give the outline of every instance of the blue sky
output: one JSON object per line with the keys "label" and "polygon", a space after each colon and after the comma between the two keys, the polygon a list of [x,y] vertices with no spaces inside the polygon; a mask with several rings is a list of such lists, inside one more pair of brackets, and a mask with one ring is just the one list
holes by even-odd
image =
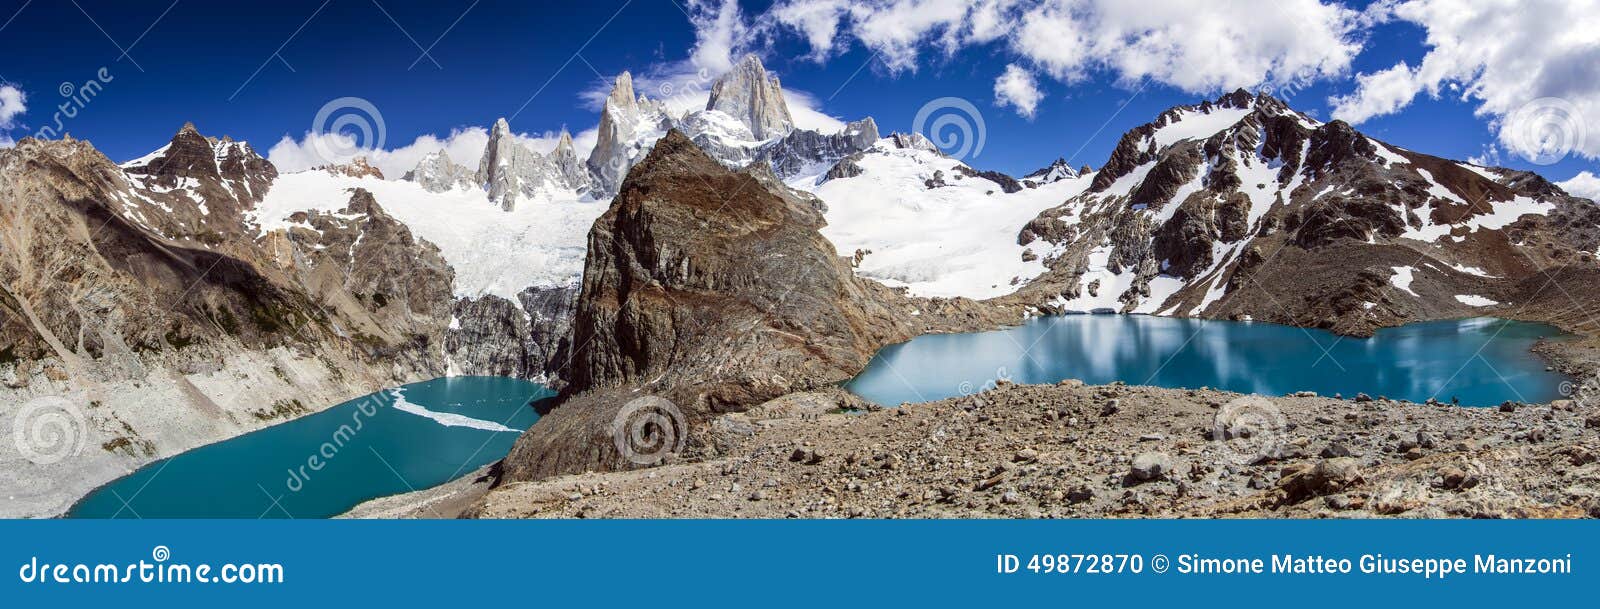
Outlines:
{"label": "blue sky", "polygon": [[[963,15],[955,29],[884,33],[905,18],[909,28],[928,27],[914,18],[933,15],[940,0],[871,0],[853,14],[831,0],[738,3],[736,12],[707,0],[591,0],[583,2],[409,2],[398,0],[282,0],[257,6],[195,0],[106,1],[0,0],[0,82],[26,95],[26,110],[0,119],[13,139],[52,124],[65,82],[79,88],[104,68],[110,77],[102,93],[61,124],[118,161],[136,157],[163,144],[184,121],[194,121],[204,133],[249,140],[264,152],[285,137],[302,138],[325,103],[344,96],[369,100],[382,114],[387,149],[509,116],[515,129],[535,135],[565,127],[580,133],[598,120],[594,97],[622,69],[653,76],[639,92],[648,94],[695,66],[715,68],[728,57],[751,50],[822,113],[847,120],[873,116],[885,132],[911,130],[918,111],[931,100],[953,96],[973,102],[986,126],[981,150],[966,159],[971,165],[1021,174],[1059,157],[1099,166],[1123,132],[1172,106],[1215,96],[1230,85],[1262,85],[1230,67],[1157,66],[1140,71],[1116,64],[1137,54],[1108,46],[1099,61],[1060,57],[1055,40],[1025,41],[1010,24],[987,36],[977,32],[977,13]],[[1564,180],[1596,164],[1577,151],[1550,165],[1533,165],[1498,143],[1495,126],[1508,102],[1463,96],[1447,84],[1439,98],[1417,94],[1399,109],[1365,117],[1360,130],[1397,145],[1455,159],[1479,156],[1496,146],[1500,163]],[[1344,62],[1318,63],[1321,74],[1291,87],[1291,104],[1324,120],[1336,113],[1332,98],[1357,93],[1360,77],[1404,64],[1417,67],[1431,51],[1423,36],[1434,25],[1416,15],[1373,19],[1336,33],[1350,47]],[[1040,95],[1030,117],[997,100],[996,79],[1010,64],[1029,75]],[[1295,40],[1251,50],[1232,64],[1326,51],[1299,43]],[[826,13],[844,16],[838,26],[806,29],[798,16]],[[1364,1],[1342,7],[1342,18],[1353,23],[1370,7]],[[1267,70],[1258,78],[1284,91],[1285,76]],[[1316,0],[1300,0],[1294,10],[1329,10]],[[1176,57],[1178,62],[1216,59],[1205,51]],[[831,39],[822,51],[810,34],[831,31]],[[1188,77],[1210,69],[1219,76],[1198,84]],[[1487,89],[1497,82],[1461,82]],[[1021,3],[1016,16],[1038,3]],[[1205,36],[1180,28],[1178,36]]]}

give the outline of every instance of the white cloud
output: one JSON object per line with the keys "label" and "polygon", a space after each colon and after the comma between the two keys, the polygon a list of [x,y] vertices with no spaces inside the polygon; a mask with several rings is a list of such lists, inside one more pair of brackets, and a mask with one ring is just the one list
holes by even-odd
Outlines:
{"label": "white cloud", "polygon": [[1556,184],[1574,196],[1600,201],[1600,177],[1589,171],[1583,171],[1567,181],[1560,182]]}
{"label": "white cloud", "polygon": [[15,128],[15,118],[26,111],[26,94],[18,88],[7,84],[0,84],[0,146],[9,146],[15,144],[8,131]]}
{"label": "white cloud", "polygon": [[[442,150],[457,164],[476,169],[489,139],[488,131],[482,127],[469,127],[454,130],[444,138],[428,135],[421,136],[406,146],[390,149],[377,149],[360,145],[348,135],[332,133],[307,133],[298,140],[286,135],[269,150],[268,158],[281,172],[301,171],[330,163],[346,163],[358,156],[364,156],[389,179],[399,179],[429,153]],[[559,139],[559,133],[546,132],[538,135],[514,134],[518,142],[539,153],[548,153],[554,149]],[[595,143],[596,129],[589,129],[573,135],[574,147],[580,158],[587,158]]]}
{"label": "white cloud", "polygon": [[1384,17],[1414,24],[1424,29],[1427,52],[1415,68],[1400,64],[1377,73],[1359,76],[1353,93],[1332,99],[1335,117],[1355,122],[1400,111],[1423,93],[1435,99],[1445,94],[1476,104],[1476,113],[1489,119],[1499,142],[1508,151],[1544,164],[1570,153],[1600,159],[1600,131],[1600,110],[1600,24],[1600,0],[1408,0],[1380,6]]}
{"label": "white cloud", "polygon": [[1356,75],[1356,82],[1359,93],[1330,100],[1334,106],[1334,117],[1354,123],[1359,123],[1372,117],[1386,115],[1397,111],[1409,104],[1420,88],[1416,73],[1403,61],[1394,66],[1377,72]]}
{"label": "white cloud", "polygon": [[751,31],[736,0],[690,0],[684,5],[696,33],[696,44],[691,52],[689,61],[694,67],[706,69],[715,74],[722,74],[731,70],[735,57],[742,55],[751,43]]}
{"label": "white cloud", "polygon": [[1237,0],[1209,5],[1203,11],[1187,0],[1155,0],[1140,2],[1115,0],[783,0],[757,18],[757,31],[775,29],[796,32],[810,45],[813,57],[826,58],[843,52],[851,40],[873,51],[890,71],[916,70],[927,46],[948,57],[965,48],[1005,39],[1007,51],[1058,79],[1069,83],[1103,71],[1127,86],[1147,79],[1198,94],[1215,90],[1321,79],[1346,74],[1361,45],[1359,31],[1364,22],[1362,14],[1332,2],[1317,0]]}
{"label": "white cloud", "polygon": [[996,104],[1002,107],[1011,106],[1022,116],[1031,119],[1035,116],[1038,104],[1043,96],[1032,73],[1012,63],[995,81],[994,89],[996,98]]}

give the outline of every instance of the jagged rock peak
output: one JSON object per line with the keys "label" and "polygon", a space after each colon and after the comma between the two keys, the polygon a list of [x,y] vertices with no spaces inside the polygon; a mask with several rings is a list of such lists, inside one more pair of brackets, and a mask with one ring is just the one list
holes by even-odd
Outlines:
{"label": "jagged rock peak", "polygon": [[587,192],[593,186],[593,180],[577,155],[568,136],[564,138],[565,146],[559,146],[548,155],[541,154],[522,144],[512,132],[504,118],[496,121],[491,129],[490,137],[474,180],[486,188],[490,199],[499,203],[504,210],[512,211],[520,199],[533,197],[541,193],[552,194],[559,191]]}
{"label": "jagged rock peak", "polygon": [[1073,169],[1064,158],[1058,158],[1049,165],[1025,176],[1024,179],[1042,184],[1055,182],[1060,180],[1078,177],[1081,173]]}
{"label": "jagged rock peak", "polygon": [[750,53],[713,84],[706,110],[715,110],[723,112],[738,119],[749,127],[756,138],[764,140],[783,135],[793,129],[793,120],[784,100],[779,79],[774,75],[769,75],[758,57]]}
{"label": "jagged rock peak", "polygon": [[923,135],[916,133],[904,133],[896,132],[891,134],[887,137],[895,147],[901,149],[906,149],[921,150],[938,154],[942,154],[942,152],[936,145]]}
{"label": "jagged rock peak", "polygon": [[607,100],[608,104],[614,104],[620,107],[632,107],[636,100],[631,72],[624,71],[616,77],[612,89]]}
{"label": "jagged rock peak", "polygon": [[403,180],[416,183],[430,192],[446,192],[457,188],[470,189],[479,187],[474,170],[455,163],[444,150],[428,153],[415,168],[403,176]]}
{"label": "jagged rock peak", "polygon": [[198,131],[195,125],[191,122],[186,121],[182,126],[177,133],[180,134],[191,133],[198,134]]}
{"label": "jagged rock peak", "polygon": [[357,178],[370,177],[380,179],[386,179],[379,169],[369,164],[367,157],[363,156],[358,156],[346,163],[335,163],[317,167],[313,170],[326,172],[335,175]]}
{"label": "jagged rock peak", "polygon": [[624,72],[617,77],[602,112],[595,145],[586,162],[587,173],[591,176],[590,185],[600,193],[609,194],[616,192],[632,163],[643,152],[642,147],[654,138],[653,133],[672,122],[660,102],[652,102],[641,98],[635,99],[631,73]]}

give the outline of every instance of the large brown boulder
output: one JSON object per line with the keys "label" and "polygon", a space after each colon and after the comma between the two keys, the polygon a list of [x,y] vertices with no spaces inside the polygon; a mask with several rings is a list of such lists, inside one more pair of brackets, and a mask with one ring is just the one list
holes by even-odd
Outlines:
{"label": "large brown boulder", "polygon": [[[640,431],[627,442],[669,440],[667,448],[716,414],[740,411],[789,393],[831,386],[861,371],[878,348],[925,332],[995,325],[999,318],[996,309],[965,300],[939,301],[914,300],[857,276],[818,230],[825,225],[816,199],[785,187],[760,165],[736,172],[718,164],[681,133],[673,130],[630,172],[609,210],[596,221],[589,236],[588,256],[574,324],[573,355],[561,404],[519,440],[504,463],[507,480],[525,480],[557,474],[644,464],[677,450],[621,452],[613,434],[616,429]],[[676,412],[651,407],[661,418],[638,429],[627,427],[624,407],[647,395],[665,399]]]}

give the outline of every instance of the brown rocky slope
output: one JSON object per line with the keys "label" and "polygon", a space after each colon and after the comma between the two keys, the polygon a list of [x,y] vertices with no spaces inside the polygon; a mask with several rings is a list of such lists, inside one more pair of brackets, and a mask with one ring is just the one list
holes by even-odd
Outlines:
{"label": "brown rocky slope", "polygon": [[405,226],[386,214],[368,194],[356,190],[343,214],[304,217],[305,227],[263,234],[247,220],[277,171],[245,143],[207,138],[187,124],[166,147],[120,168],[83,140],[27,141],[0,153],[0,424],[7,429],[36,429],[37,420],[66,424],[55,433],[0,445],[0,516],[52,516],[95,487],[147,462],[328,406],[386,386],[440,376],[445,372],[440,348],[450,316],[452,274],[432,245],[416,240]]}
{"label": "brown rocky slope", "polygon": [[879,347],[924,333],[984,328],[1020,318],[1021,307],[1009,311],[965,300],[916,300],[857,276],[817,230],[824,224],[816,200],[785,187],[760,165],[739,171],[727,169],[674,129],[630,173],[608,211],[593,225],[574,327],[573,350],[561,403],[518,441],[504,462],[506,480],[525,480],[589,470],[617,469],[652,463],[668,453],[630,444],[626,455],[613,440],[613,424],[626,406],[645,395],[667,399],[680,413],[669,428],[649,427],[641,437],[674,443],[687,436],[687,453],[704,454],[716,448],[699,437],[705,422],[722,413],[740,411],[782,395],[823,387],[848,379],[863,368]]}

